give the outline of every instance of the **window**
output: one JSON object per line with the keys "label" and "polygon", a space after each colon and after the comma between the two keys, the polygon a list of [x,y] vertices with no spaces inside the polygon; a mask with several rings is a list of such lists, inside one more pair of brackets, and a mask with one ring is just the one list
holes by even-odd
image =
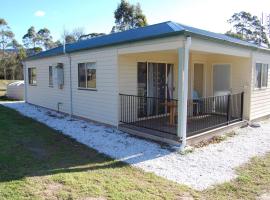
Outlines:
{"label": "window", "polygon": [[28,68],[28,80],[29,78],[28,82],[29,80],[29,85],[36,85],[37,84],[36,75],[36,68]]}
{"label": "window", "polygon": [[268,83],[268,64],[258,63],[256,63],[256,70],[255,77],[256,75],[255,86],[257,88],[263,88],[267,87]]}
{"label": "window", "polygon": [[58,63],[56,67],[57,80],[57,84],[59,89],[63,89],[64,85],[64,67],[63,63]]}
{"label": "window", "polygon": [[49,86],[51,86],[52,88],[53,84],[53,67],[51,66],[49,66]]}
{"label": "window", "polygon": [[78,66],[78,86],[79,88],[96,89],[96,63],[79,63]]}

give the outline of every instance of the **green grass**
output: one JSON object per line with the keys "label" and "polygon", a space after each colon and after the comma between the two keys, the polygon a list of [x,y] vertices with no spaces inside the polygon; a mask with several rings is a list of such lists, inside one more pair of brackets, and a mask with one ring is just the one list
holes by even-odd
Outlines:
{"label": "green grass", "polygon": [[108,199],[179,199],[183,196],[191,196],[195,199],[229,199],[253,199],[264,191],[270,188],[270,154],[262,158],[255,158],[249,164],[238,169],[240,175],[238,179],[202,192],[198,192],[179,184],[163,179],[152,174],[143,172],[130,166],[107,157],[53,130],[46,126],[31,119],[22,116],[13,110],[0,106],[0,199],[82,199],[89,199],[92,197]]}

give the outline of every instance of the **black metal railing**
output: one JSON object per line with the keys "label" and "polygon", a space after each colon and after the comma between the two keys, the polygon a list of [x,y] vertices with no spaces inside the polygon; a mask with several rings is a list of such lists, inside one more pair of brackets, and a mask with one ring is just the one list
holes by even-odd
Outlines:
{"label": "black metal railing", "polygon": [[177,100],[173,99],[169,99],[150,97],[138,96],[132,95],[120,94],[120,122],[132,125],[162,132],[170,134],[176,135],[177,131]]}
{"label": "black metal railing", "polygon": [[[148,97],[132,95],[120,94],[120,122],[126,124],[138,127],[141,127],[170,134],[177,135],[177,128],[178,114],[177,112],[178,100],[174,99],[165,99],[152,97]],[[187,105],[187,136],[190,136],[209,130],[243,120],[243,111],[244,93],[240,93],[238,94],[233,94],[222,96],[211,97],[188,100]]]}
{"label": "black metal railing", "polygon": [[237,94],[231,94],[223,96],[219,96],[203,98],[196,99],[192,100],[188,100],[187,115],[188,113],[187,124],[187,135],[189,136],[209,130],[233,123],[239,121],[243,120],[243,111],[244,93],[239,93]]}

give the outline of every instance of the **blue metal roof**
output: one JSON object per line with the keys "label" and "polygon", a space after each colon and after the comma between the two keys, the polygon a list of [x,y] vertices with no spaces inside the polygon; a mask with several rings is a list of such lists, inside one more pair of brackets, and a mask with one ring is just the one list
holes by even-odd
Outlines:
{"label": "blue metal roof", "polygon": [[[66,44],[66,53],[70,53],[82,50],[92,49],[97,48],[134,42],[138,41],[164,37],[183,34],[189,35],[193,35],[227,42],[233,44],[241,45],[249,47],[258,47],[257,45],[221,34],[215,33],[192,27],[169,21],[161,23],[144,27],[121,32],[117,33],[110,34],[103,36],[97,37],[90,39],[84,40],[69,44]],[[59,55],[63,54],[63,46],[62,46],[42,52],[35,55],[28,57],[29,60]]]}

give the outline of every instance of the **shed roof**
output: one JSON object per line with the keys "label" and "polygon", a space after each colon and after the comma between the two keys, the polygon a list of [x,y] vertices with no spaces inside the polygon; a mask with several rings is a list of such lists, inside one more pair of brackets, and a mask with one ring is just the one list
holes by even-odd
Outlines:
{"label": "shed roof", "polygon": [[[115,33],[110,34],[76,42],[70,44],[66,44],[65,49],[65,53],[70,53],[78,51],[91,49],[110,46],[139,41],[165,37],[176,35],[181,35],[181,34],[197,36],[215,40],[229,43],[231,44],[245,46],[251,48],[262,48],[255,44],[245,41],[227,36],[227,35],[216,33],[192,27],[170,21],[169,21],[144,27],[129,30],[121,32]],[[59,55],[63,54],[63,45],[55,48],[45,51],[39,53],[35,55],[28,57],[27,60],[37,59],[42,58]]]}

